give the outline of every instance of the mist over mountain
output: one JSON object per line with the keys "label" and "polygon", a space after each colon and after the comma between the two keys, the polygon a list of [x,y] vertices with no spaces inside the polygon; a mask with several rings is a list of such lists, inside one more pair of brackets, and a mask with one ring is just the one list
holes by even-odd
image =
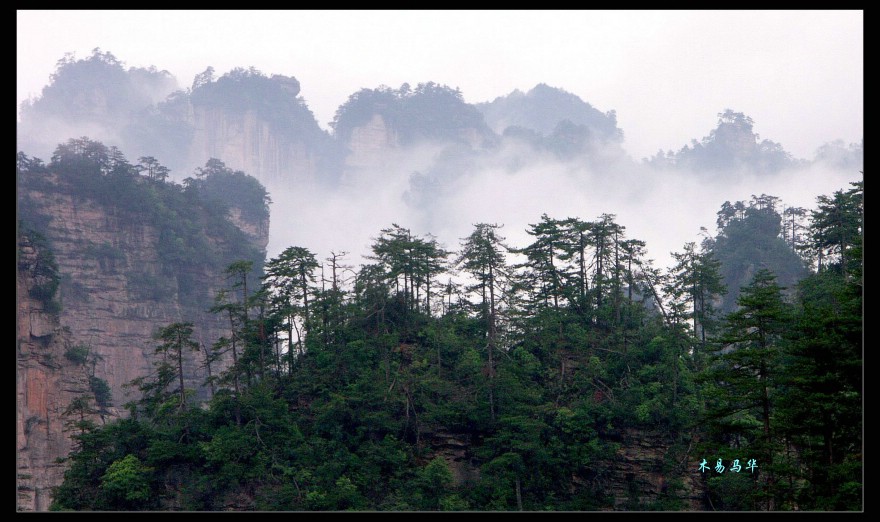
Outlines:
{"label": "mist over mountain", "polygon": [[[141,125],[178,87],[177,80],[166,71],[160,71],[155,68],[128,68],[112,54],[96,48],[88,58],[78,59],[68,55],[60,59],[48,85],[44,87],[40,96],[22,104],[17,136],[18,149],[48,159],[56,146],[70,138],[85,135],[113,144],[123,146],[135,153],[151,147],[136,132],[130,137],[131,127]],[[174,139],[160,145],[174,144]],[[158,122],[153,122],[151,127],[159,127]]]}
{"label": "mist over mountain", "polygon": [[[339,106],[329,132],[322,130],[301,94],[300,82],[292,75],[267,75],[255,69],[240,67],[218,76],[209,66],[184,89],[165,70],[126,68],[116,56],[96,49],[88,59],[63,58],[41,96],[22,106],[17,148],[33,156],[49,158],[57,144],[85,135],[118,147],[131,157],[151,156],[170,169],[171,178],[181,180],[213,157],[256,177],[268,187],[275,202],[269,254],[296,242],[328,252],[335,237],[340,243],[366,245],[371,234],[393,220],[406,221],[423,232],[446,233],[444,240],[451,243],[467,231],[468,221],[483,218],[521,227],[553,207],[572,215],[596,216],[604,212],[624,216],[648,241],[654,258],[669,260],[668,254],[699,232],[691,223],[711,224],[722,201],[747,200],[755,194],[777,194],[787,206],[808,206],[816,194],[838,189],[859,176],[864,147],[836,142],[821,146],[812,161],[792,157],[783,146],[756,134],[760,123],[730,108],[718,114],[717,125],[701,139],[639,162],[630,157],[613,108],[603,112],[568,91],[542,84],[474,105],[465,102],[459,89],[430,82],[361,88]],[[660,235],[650,227],[654,210],[678,200],[688,202],[676,208],[682,226]],[[326,226],[334,235],[310,232]],[[786,180],[798,178],[796,187]]]}
{"label": "mist over mountain", "polygon": [[664,168],[672,167],[717,173],[748,169],[761,173],[774,173],[786,168],[792,168],[804,164],[804,160],[795,160],[780,144],[767,139],[762,140],[753,130],[754,120],[742,113],[728,109],[719,114],[718,126],[700,141],[693,140],[691,146],[687,145],[677,152],[667,151],[665,154],[661,151],[647,162],[653,166]]}
{"label": "mist over mountain", "polygon": [[851,170],[862,170],[864,163],[864,139],[858,143],[851,143],[847,145],[841,140],[837,140],[822,145],[815,153],[814,163],[822,163],[833,168]]}
{"label": "mist over mountain", "polygon": [[498,134],[504,134],[509,127],[517,127],[533,130],[540,134],[547,135],[554,133],[561,122],[566,121],[578,126],[586,126],[591,134],[604,141],[623,141],[623,131],[617,127],[616,114],[614,110],[603,113],[577,96],[562,89],[549,86],[543,83],[537,85],[526,93],[516,90],[505,96],[499,97],[491,102],[478,103],[476,106],[484,116],[487,124]]}
{"label": "mist over mountain", "polygon": [[412,145],[422,141],[463,142],[476,147],[484,146],[483,141],[493,136],[480,114],[474,107],[464,102],[460,90],[428,82],[419,84],[414,88],[406,83],[396,90],[383,85],[373,89],[363,89],[351,95],[347,101],[339,107],[331,124],[337,139],[344,141],[350,140],[355,129],[366,125],[378,115],[392,130],[402,146]]}

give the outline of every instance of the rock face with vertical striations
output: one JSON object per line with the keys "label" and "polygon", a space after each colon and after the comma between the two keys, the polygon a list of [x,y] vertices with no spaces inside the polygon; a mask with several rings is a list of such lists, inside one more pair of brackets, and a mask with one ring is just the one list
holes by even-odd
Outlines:
{"label": "rock face with vertical striations", "polygon": [[190,91],[180,90],[175,79],[166,71],[128,67],[110,53],[95,49],[91,57],[79,59],[69,56],[59,61],[57,69],[39,97],[22,104],[17,136],[18,150],[48,158],[57,144],[75,136],[88,136],[119,147],[132,157],[157,156],[180,180],[211,158],[220,159],[236,170],[241,170],[272,186],[295,186],[313,182],[322,175],[332,177],[336,147],[330,135],[322,130],[301,97],[299,80],[291,76],[265,75],[253,68],[237,68],[215,79],[212,68],[197,76]]}
{"label": "rock face with vertical striations", "polygon": [[254,110],[249,110],[239,113],[206,106],[196,106],[192,112],[193,138],[190,148],[191,164],[202,164],[210,158],[220,158],[233,169],[244,171],[256,177],[263,183],[278,186],[314,183],[318,176],[318,154],[304,142],[275,129]]}
{"label": "rock face with vertical striations", "polygon": [[326,156],[333,150],[331,137],[320,128],[312,113],[299,96],[300,84],[295,78],[281,75],[266,76],[252,68],[247,70],[239,68],[233,70],[214,81],[212,77],[203,78],[193,89],[184,108],[178,109],[176,117],[185,121],[192,130],[192,140],[189,146],[189,164],[201,165],[211,158],[219,158],[234,169],[244,171],[271,186],[295,186],[314,183],[320,175],[319,170],[329,165]]}
{"label": "rock face with vertical striations", "polygon": [[35,288],[43,284],[37,269],[40,258],[47,254],[45,245],[37,245],[30,236],[20,236],[18,246],[18,259],[16,279],[17,302],[16,429],[17,471],[17,511],[40,511],[48,509],[51,498],[51,488],[62,481],[65,464],[56,462],[57,458],[64,458],[73,447],[64,425],[63,413],[74,397],[90,395],[87,372],[64,355],[73,345],[70,332],[62,328],[58,315],[39,299],[30,296]]}
{"label": "rock face with vertical striations", "polygon": [[396,150],[400,145],[397,132],[387,124],[382,116],[378,113],[372,115],[371,119],[363,125],[353,128],[347,145],[349,153],[346,157],[346,166],[350,168],[377,168],[385,166],[391,157],[390,153]]}
{"label": "rock face with vertical striations", "polygon": [[[194,340],[209,348],[222,335],[227,335],[228,324],[208,310],[217,291],[230,285],[221,265],[183,258],[177,265],[169,266],[169,243],[181,242],[180,249],[188,246],[150,218],[126,207],[83,195],[51,172],[20,174],[19,187],[20,220],[24,214],[32,221],[20,232],[17,281],[17,412],[18,510],[47,510],[51,500],[51,489],[62,481],[64,465],[55,461],[68,455],[71,448],[70,432],[63,427],[71,418],[63,414],[76,397],[88,397],[91,407],[103,415],[92,415],[97,424],[126,413],[122,405],[136,398],[136,390],[124,385],[153,371],[157,341],[151,337],[159,328],[178,321],[194,322]],[[263,257],[252,260],[256,270],[262,264],[268,239],[268,218],[258,220],[234,206],[228,210],[224,232],[212,229],[190,231],[203,239],[199,247],[210,249],[211,256],[234,259],[246,250],[229,239],[236,238]],[[185,354],[184,368],[186,388],[194,390],[198,399],[208,399],[203,351]],[[56,290],[45,282],[45,249],[54,256]],[[97,404],[96,379],[104,381],[110,391],[103,404]],[[229,366],[231,356],[211,364],[213,376]],[[33,225],[44,238],[39,246],[27,234]],[[202,220],[206,227],[224,223],[220,221]],[[232,236],[229,227],[240,232]],[[153,183],[142,179],[133,183]]]}

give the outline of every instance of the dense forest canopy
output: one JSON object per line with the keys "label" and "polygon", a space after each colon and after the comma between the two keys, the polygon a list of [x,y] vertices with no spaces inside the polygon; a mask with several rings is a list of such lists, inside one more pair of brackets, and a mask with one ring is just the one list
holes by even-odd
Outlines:
{"label": "dense forest canopy", "polygon": [[[211,381],[213,397],[201,405],[183,384],[181,352],[196,348],[187,319],[164,327],[156,335],[157,371],[135,382],[143,397],[127,405],[130,415],[99,427],[82,414],[93,407],[87,398],[67,410],[76,443],[63,484],[55,492],[53,510],[597,510],[602,509],[859,510],[862,506],[862,393],[863,189],[860,183],[817,199],[817,208],[788,213],[772,195],[721,206],[716,236],[676,252],[674,267],[658,268],[645,258],[645,242],[632,237],[612,213],[589,219],[543,215],[528,227],[529,244],[509,245],[499,223],[479,223],[453,248],[395,223],[377,233],[367,263],[355,270],[340,251],[323,260],[304,246],[292,246],[264,264],[243,250],[240,259],[223,259],[229,286],[214,296],[210,309],[228,320],[229,330],[210,350],[233,355],[233,365]],[[260,186],[214,159],[181,186],[167,182],[161,163],[145,156],[133,166],[115,149],[83,137],[58,146],[50,164],[18,154],[19,186],[37,186],[54,176],[89,198],[104,199],[170,228],[176,237],[162,238],[169,274],[181,274],[191,256],[210,256],[188,232],[187,220],[226,215],[230,204],[244,205],[243,215],[267,218],[268,200]],[[623,481],[615,470],[624,447],[649,439],[664,449],[648,468]],[[22,194],[23,222],[40,223]],[[663,476],[662,488],[645,481],[648,475]],[[230,230],[227,241],[247,244]],[[729,310],[721,299],[737,295]]]}
{"label": "dense forest canopy", "polygon": [[[731,290],[720,307],[726,312],[734,311],[739,291],[759,268],[767,268],[776,275],[778,283],[783,287],[792,288],[809,273],[807,269],[811,261],[809,252],[802,244],[803,239],[796,231],[805,229],[803,210],[790,207],[783,209],[778,197],[763,195],[753,197],[749,202],[739,201],[732,204],[726,200],[718,214],[718,235],[706,242],[706,247],[710,249],[720,262],[722,278],[725,286]],[[796,234],[783,233],[783,217],[779,211],[786,214],[785,229],[794,228]]]}

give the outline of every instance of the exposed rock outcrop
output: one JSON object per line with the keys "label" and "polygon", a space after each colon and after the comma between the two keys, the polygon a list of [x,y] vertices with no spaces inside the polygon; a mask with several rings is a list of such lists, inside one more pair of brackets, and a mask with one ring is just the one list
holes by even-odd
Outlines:
{"label": "exposed rock outcrop", "polygon": [[65,357],[65,352],[73,346],[70,331],[62,328],[57,314],[48,309],[44,303],[29,294],[37,281],[33,268],[36,264],[39,248],[26,235],[19,239],[19,256],[16,280],[17,302],[16,430],[17,470],[17,510],[22,511],[39,511],[48,509],[51,498],[51,488],[62,481],[65,465],[55,460],[65,457],[73,447],[68,432],[65,428],[63,412],[75,397],[91,395],[86,372],[83,367]]}
{"label": "exposed rock outcrop", "polygon": [[202,105],[192,108],[193,139],[190,148],[190,164],[201,165],[211,158],[219,158],[231,168],[244,171],[266,184],[277,186],[294,186],[301,183],[311,183],[316,180],[318,168],[317,152],[306,144],[274,129],[270,123],[260,119],[255,111],[249,110],[239,113]]}
{"label": "exposed rock outcrop", "polygon": [[358,168],[381,167],[386,164],[392,152],[399,148],[400,144],[397,132],[386,123],[380,114],[374,114],[369,122],[362,126],[352,129],[350,139],[347,145],[349,152],[346,158],[346,166],[350,168]]}
{"label": "exposed rock outcrop", "polygon": [[699,475],[690,464],[693,456],[686,453],[680,454],[670,454],[670,443],[661,435],[637,429],[628,429],[623,431],[617,456],[606,471],[610,479],[605,486],[605,492],[613,501],[614,510],[635,509],[642,509],[650,507],[667,496],[678,498],[682,504],[680,509],[687,511],[699,511],[704,509],[703,504],[702,488],[699,481]]}
{"label": "exposed rock outcrop", "polygon": [[[61,483],[64,467],[55,460],[65,458],[71,449],[70,432],[65,430],[63,412],[76,396],[94,396],[89,377],[101,379],[109,385],[110,396],[105,417],[124,415],[123,404],[137,398],[136,391],[124,385],[136,378],[148,375],[154,368],[156,341],[151,337],[158,328],[180,320],[194,322],[194,340],[209,348],[229,327],[219,316],[209,313],[204,299],[192,299],[192,290],[180,288],[179,278],[166,276],[159,255],[160,231],[143,220],[123,219],[123,212],[71,193],[50,177],[38,187],[25,187],[27,199],[47,221],[41,230],[54,255],[60,284],[57,295],[61,310],[51,314],[43,303],[28,296],[29,290],[36,282],[26,269],[28,259],[37,254],[26,240],[19,249],[18,295],[17,426],[19,510],[46,510],[51,502],[51,488]],[[221,269],[195,265],[187,279],[204,296],[211,296],[229,283]],[[198,398],[207,399],[209,391],[203,384],[207,375],[203,352],[187,353],[184,363],[186,387],[197,391]],[[230,221],[243,229],[252,242],[264,253],[268,240],[268,223],[248,223],[237,209],[231,211]],[[64,354],[73,346],[87,347],[93,359],[88,366],[71,362]],[[230,363],[227,359],[211,364],[215,376]]]}
{"label": "exposed rock outcrop", "polygon": [[473,483],[478,481],[480,476],[479,464],[472,453],[471,439],[469,435],[457,433],[437,432],[430,434],[430,444],[433,449],[426,461],[438,456],[444,459],[452,475],[454,485],[458,487],[469,482]]}

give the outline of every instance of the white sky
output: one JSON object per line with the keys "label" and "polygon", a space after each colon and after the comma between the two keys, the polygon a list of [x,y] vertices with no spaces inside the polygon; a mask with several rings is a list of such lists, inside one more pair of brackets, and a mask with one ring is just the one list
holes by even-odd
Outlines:
{"label": "white sky", "polygon": [[704,137],[716,125],[717,114],[727,107],[751,116],[761,137],[777,141],[797,157],[811,159],[819,145],[837,139],[855,143],[863,138],[863,11],[258,11],[21,11],[17,11],[17,102],[39,94],[58,62],[68,51],[83,59],[96,47],[112,53],[128,66],[155,66],[173,73],[182,87],[189,87],[195,74],[213,65],[218,76],[237,66],[253,66],[267,74],[294,75],[302,84],[302,95],[324,128],[347,97],[361,88],[432,81],[460,88],[467,102],[489,101],[517,89],[526,91],[541,82],[570,91],[602,111],[616,110],[625,138],[624,148],[637,160],[663,149],[677,150],[694,138]]}

